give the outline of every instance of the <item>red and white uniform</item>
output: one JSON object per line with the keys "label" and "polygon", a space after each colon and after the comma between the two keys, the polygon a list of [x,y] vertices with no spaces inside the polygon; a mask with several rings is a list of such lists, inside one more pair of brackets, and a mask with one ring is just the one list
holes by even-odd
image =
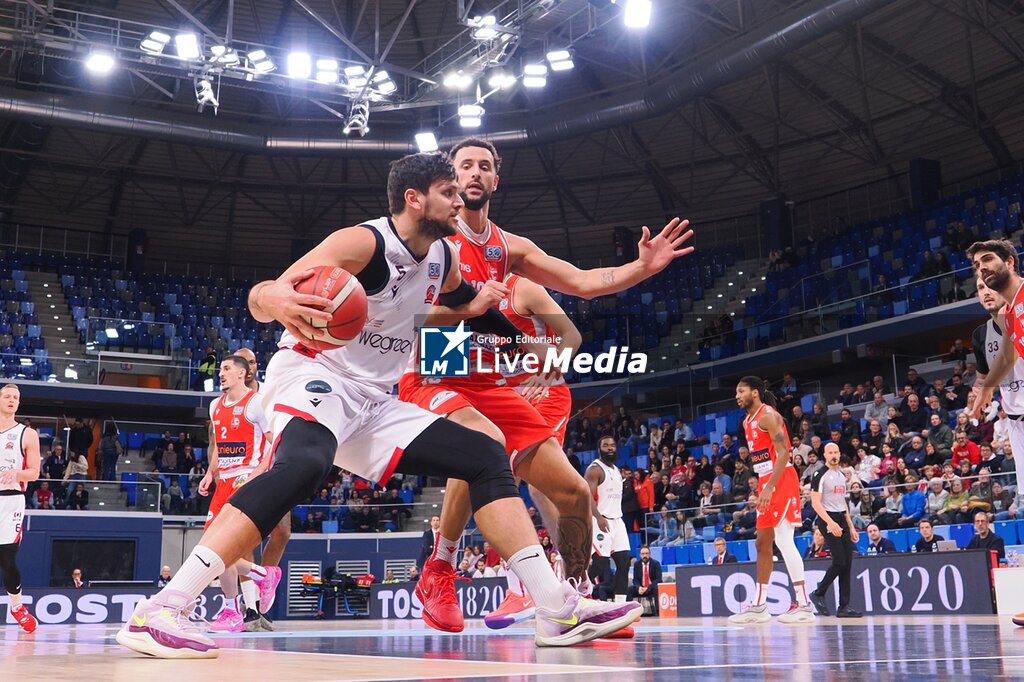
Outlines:
{"label": "red and white uniform", "polygon": [[[420,377],[415,363],[411,361],[399,383],[399,398],[438,415],[447,415],[465,407],[474,407],[499,428],[505,437],[507,450],[514,470],[519,453],[554,435],[551,427],[537,409],[514,390],[502,376],[492,373],[476,373],[472,369],[478,366],[492,366],[494,358],[494,347],[483,337],[474,336],[471,341],[471,372],[469,377]],[[477,235],[459,218],[457,234],[445,238],[453,244],[458,252],[462,277],[478,290],[489,280],[504,281],[508,271],[508,243],[501,229],[490,221],[482,235]]]}
{"label": "red and white uniform", "polygon": [[[801,524],[800,497],[800,486],[798,476],[792,462],[788,462],[783,473],[774,490],[767,510],[763,513],[759,512],[756,524],[757,528],[774,528],[784,520],[796,525]],[[778,456],[770,434],[759,426],[759,418],[774,410],[765,403],[754,414],[745,418],[743,423],[753,470],[758,476],[758,491],[760,492],[771,476]],[[784,422],[779,425],[788,444],[790,440]]]}
{"label": "red and white uniform", "polygon": [[1019,357],[1024,358],[1024,283],[1023,282],[1015,294],[1012,300],[1006,306],[1003,311],[1010,336]]}
{"label": "red and white uniform", "polygon": [[214,431],[219,478],[209,510],[206,523],[208,527],[235,490],[259,465],[268,448],[264,435],[269,431],[269,423],[256,390],[250,389],[241,399],[234,403],[228,402],[226,394],[219,397],[210,405],[210,416]]}
{"label": "red and white uniform", "polygon": [[[545,420],[546,424],[554,430],[556,439],[561,447],[564,441],[566,429],[572,406],[572,399],[570,391],[563,378],[559,376],[555,383],[531,401],[533,405]],[[546,339],[553,347],[558,341],[557,334],[546,322],[538,317],[527,315],[517,309],[514,303],[516,286],[521,279],[520,275],[510,274],[505,278],[505,285],[509,288],[510,292],[499,306],[500,311],[524,334],[539,339]],[[510,371],[503,368],[503,375],[510,386],[517,387],[533,374],[523,370],[521,365],[516,365],[516,369]]]}
{"label": "red and white uniform", "polygon": [[[0,487],[0,545],[21,543],[25,505],[25,493],[26,485],[23,481]],[[0,472],[25,469],[27,464],[23,445],[23,438],[27,427],[21,424],[17,424],[0,433]]]}

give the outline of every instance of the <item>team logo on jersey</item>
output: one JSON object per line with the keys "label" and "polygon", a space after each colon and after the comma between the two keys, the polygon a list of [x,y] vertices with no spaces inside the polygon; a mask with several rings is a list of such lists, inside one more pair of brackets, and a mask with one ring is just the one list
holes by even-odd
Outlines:
{"label": "team logo on jersey", "polygon": [[235,406],[233,409],[232,414],[235,415],[240,415],[244,412],[244,407],[242,406]]}
{"label": "team logo on jersey", "polygon": [[485,261],[492,262],[501,261],[503,256],[503,248],[500,246],[486,246],[484,255]]}
{"label": "team logo on jersey", "polygon": [[457,249],[461,250],[462,242],[460,239],[454,239],[456,240],[452,240],[452,242]]}
{"label": "team logo on jersey", "polygon": [[232,429],[236,429],[238,428],[240,424],[240,419],[237,417],[235,417],[231,420],[230,424],[230,428]]}
{"label": "team logo on jersey", "polygon": [[439,407],[442,404],[458,394],[454,391],[446,390],[438,393],[433,396],[429,404],[429,410],[433,411]]}
{"label": "team logo on jersey", "polygon": [[601,542],[605,540],[605,535],[602,533],[598,533],[596,536],[596,541]]}
{"label": "team logo on jersey", "polygon": [[758,420],[754,420],[750,422],[750,427],[753,431],[754,430],[758,428]]}
{"label": "team logo on jersey", "polygon": [[424,303],[433,304],[435,300],[436,294],[436,289],[435,285],[430,285],[427,289],[425,294]]}
{"label": "team logo on jersey", "polygon": [[504,311],[508,309],[509,305],[508,299],[504,299],[500,302],[499,306],[499,310]]}
{"label": "team logo on jersey", "polygon": [[1017,316],[1021,316],[1024,315],[1024,303],[1018,303],[1014,308],[1014,312]]}
{"label": "team logo on jersey", "polygon": [[469,340],[472,334],[465,326],[463,321],[456,327],[421,327],[419,338],[419,374],[424,377],[455,376],[468,376],[470,372],[469,349]]}
{"label": "team logo on jersey", "polygon": [[441,265],[438,263],[428,263],[428,277],[431,279],[436,280],[440,278],[441,272]]}
{"label": "team logo on jersey", "polygon": [[309,381],[305,386],[305,390],[308,392],[326,394],[332,391],[331,387],[327,382],[320,380]]}
{"label": "team logo on jersey", "polygon": [[15,448],[13,442],[9,441],[8,441],[5,446],[5,449],[11,450]]}

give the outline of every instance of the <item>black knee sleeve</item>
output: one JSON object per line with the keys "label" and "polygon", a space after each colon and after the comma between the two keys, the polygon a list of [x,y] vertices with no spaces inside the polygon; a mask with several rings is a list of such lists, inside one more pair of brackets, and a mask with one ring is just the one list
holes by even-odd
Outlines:
{"label": "black knee sleeve", "polygon": [[294,506],[310,499],[317,487],[331,469],[337,448],[337,443],[332,433],[322,425],[296,418],[291,420],[281,434],[270,469],[238,489],[229,499],[229,503],[251,519],[263,537],[267,536],[281,520]]}
{"label": "black knee sleeve", "polygon": [[615,575],[615,594],[627,594],[629,579],[630,555],[629,551],[621,551],[612,554],[612,560],[614,561],[616,570]]}
{"label": "black knee sleeve", "polygon": [[4,545],[0,545],[0,573],[2,573],[4,587],[8,594],[19,594],[21,591],[21,575],[15,560],[19,545],[15,544],[8,544]]}
{"label": "black knee sleeve", "polygon": [[406,449],[396,469],[404,473],[456,478],[469,483],[471,504],[474,511],[496,500],[520,496],[518,491],[504,447],[489,436],[440,418],[418,435]]}

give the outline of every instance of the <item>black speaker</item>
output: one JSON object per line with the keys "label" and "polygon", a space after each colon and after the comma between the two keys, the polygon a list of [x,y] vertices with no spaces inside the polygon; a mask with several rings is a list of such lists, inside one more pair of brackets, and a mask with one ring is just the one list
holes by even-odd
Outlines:
{"label": "black speaker", "polygon": [[623,226],[616,226],[613,230],[613,239],[614,261],[618,266],[633,261],[637,256],[637,244],[633,232],[630,228]]}
{"label": "black speaker", "polygon": [[145,269],[145,260],[148,238],[147,230],[140,228],[131,229],[128,235],[128,244],[125,267],[127,271],[137,274],[142,274]]}
{"label": "black speaker", "polygon": [[911,204],[913,209],[919,209],[935,203],[939,200],[942,183],[941,176],[941,163],[937,160],[919,158],[910,160],[909,167],[909,173]]}
{"label": "black speaker", "polygon": [[793,245],[792,234],[791,213],[785,196],[780,196],[764,201],[760,205],[760,215],[761,235],[765,251],[784,249]]}

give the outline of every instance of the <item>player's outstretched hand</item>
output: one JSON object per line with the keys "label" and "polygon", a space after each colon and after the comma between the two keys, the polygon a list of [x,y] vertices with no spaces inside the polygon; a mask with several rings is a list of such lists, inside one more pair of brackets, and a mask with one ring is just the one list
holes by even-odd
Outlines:
{"label": "player's outstretched hand", "polygon": [[690,254],[695,250],[692,246],[682,247],[694,234],[693,230],[689,229],[689,221],[676,217],[669,222],[656,237],[651,238],[651,232],[647,225],[642,227],[642,236],[638,245],[638,259],[650,275],[656,274],[665,268],[675,259]]}
{"label": "player's outstretched hand", "polygon": [[501,282],[493,280],[487,280],[473,299],[466,304],[466,311],[472,318],[483,314],[490,308],[497,307],[500,303],[510,292],[509,288]]}
{"label": "player's outstretched hand", "polygon": [[214,478],[211,472],[208,471],[201,480],[198,489],[198,493],[203,496],[208,496],[210,492],[210,488],[214,481]]}
{"label": "player's outstretched hand", "polygon": [[284,326],[290,332],[299,338],[314,339],[323,335],[323,330],[313,327],[306,318],[317,319],[326,322],[331,319],[331,315],[321,309],[331,304],[331,300],[324,297],[296,292],[295,288],[299,283],[314,275],[314,270],[307,270],[282,277],[270,284],[265,285],[259,292],[258,303],[261,308]]}

